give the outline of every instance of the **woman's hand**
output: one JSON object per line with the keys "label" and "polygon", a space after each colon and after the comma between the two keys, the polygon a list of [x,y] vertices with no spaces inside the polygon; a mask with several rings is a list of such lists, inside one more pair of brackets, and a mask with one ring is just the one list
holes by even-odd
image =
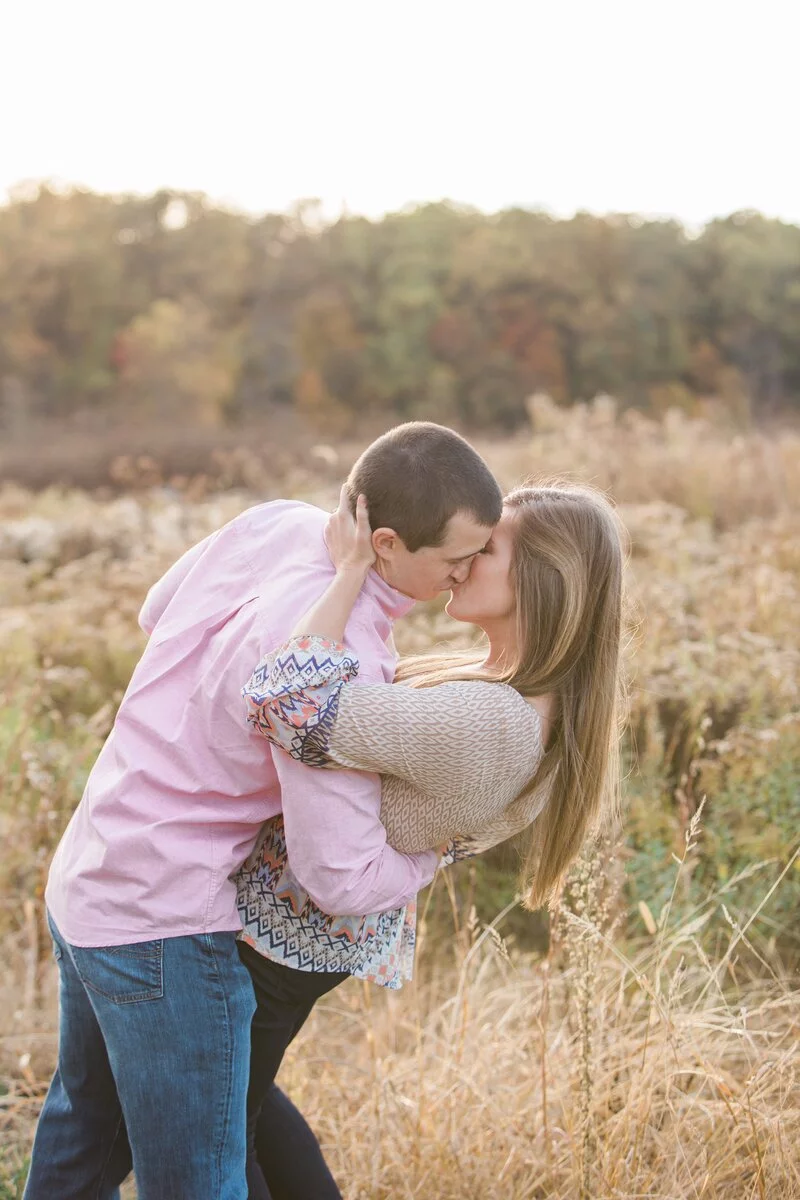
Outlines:
{"label": "woman's hand", "polygon": [[372,532],[369,522],[365,496],[360,495],[357,501],[355,521],[350,512],[346,483],[341,489],[338,508],[329,517],[325,533],[327,548],[337,572],[347,572],[356,571],[366,575],[376,558],[372,545]]}
{"label": "woman's hand", "polygon": [[299,620],[292,632],[291,637],[314,634],[336,641],[342,641],[347,623],[364,583],[366,575],[375,560],[365,499],[359,495],[355,521],[350,514],[347,489],[343,485],[338,507],[329,517],[325,532],[326,547],[337,572],[321,597]]}

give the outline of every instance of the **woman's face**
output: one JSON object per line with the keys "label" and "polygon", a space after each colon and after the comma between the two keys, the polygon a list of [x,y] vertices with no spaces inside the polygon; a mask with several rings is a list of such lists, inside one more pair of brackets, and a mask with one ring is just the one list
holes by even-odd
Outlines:
{"label": "woman's face", "polygon": [[464,582],[453,587],[445,611],[454,619],[475,624],[479,626],[494,625],[511,617],[514,613],[516,602],[511,580],[511,565],[513,554],[513,513],[505,508],[503,514],[483,551],[474,558],[469,576]]}

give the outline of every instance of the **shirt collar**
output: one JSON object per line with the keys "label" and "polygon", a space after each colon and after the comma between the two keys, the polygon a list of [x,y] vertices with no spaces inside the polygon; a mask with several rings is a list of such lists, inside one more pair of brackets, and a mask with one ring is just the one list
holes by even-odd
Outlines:
{"label": "shirt collar", "polygon": [[[362,591],[379,605],[380,609],[391,622],[407,614],[414,606],[416,601],[397,590],[387,583],[373,567],[367,575]],[[323,541],[327,553],[327,540],[323,529]]]}
{"label": "shirt collar", "polygon": [[415,600],[398,591],[382,578],[373,567],[367,575],[364,586],[364,593],[379,604],[381,609],[389,619],[393,621],[407,614],[414,607]]}

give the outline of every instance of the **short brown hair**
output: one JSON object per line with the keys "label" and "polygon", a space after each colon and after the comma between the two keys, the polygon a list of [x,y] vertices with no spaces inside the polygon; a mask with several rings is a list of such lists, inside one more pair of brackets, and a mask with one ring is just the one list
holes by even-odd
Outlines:
{"label": "short brown hair", "polygon": [[359,493],[366,497],[371,529],[391,528],[399,535],[410,553],[426,546],[439,546],[444,539],[448,523],[457,512],[469,513],[479,525],[492,526],[499,521],[502,511],[502,496],[499,486],[484,461],[465,439],[451,429],[429,422],[409,422],[389,430],[366,449],[354,465],[347,481],[353,510]]}

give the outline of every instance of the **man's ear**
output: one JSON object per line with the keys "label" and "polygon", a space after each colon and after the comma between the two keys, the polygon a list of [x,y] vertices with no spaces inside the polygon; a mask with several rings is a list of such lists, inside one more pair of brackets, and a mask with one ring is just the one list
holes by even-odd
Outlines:
{"label": "man's ear", "polygon": [[385,559],[391,558],[393,554],[398,548],[403,546],[402,540],[393,529],[386,527],[382,527],[372,531],[372,547],[378,557]]}

